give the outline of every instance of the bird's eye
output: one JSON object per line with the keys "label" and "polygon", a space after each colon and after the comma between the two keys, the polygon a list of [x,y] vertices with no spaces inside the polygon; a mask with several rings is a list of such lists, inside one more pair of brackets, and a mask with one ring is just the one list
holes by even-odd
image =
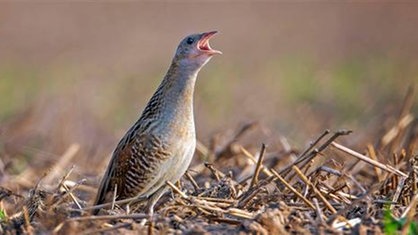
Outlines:
{"label": "bird's eye", "polygon": [[188,40],[187,41],[186,40],[187,44],[191,45],[194,41],[194,39],[190,37],[186,39]]}

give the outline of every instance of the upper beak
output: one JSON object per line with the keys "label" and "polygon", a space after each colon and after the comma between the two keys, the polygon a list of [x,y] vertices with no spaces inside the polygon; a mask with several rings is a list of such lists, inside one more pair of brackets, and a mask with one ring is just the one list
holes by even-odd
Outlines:
{"label": "upper beak", "polygon": [[210,32],[202,33],[201,39],[199,41],[197,45],[199,50],[200,50],[210,55],[217,54],[222,54],[222,52],[217,50],[212,49],[209,44],[209,40],[213,35],[217,33],[217,31],[212,31]]}

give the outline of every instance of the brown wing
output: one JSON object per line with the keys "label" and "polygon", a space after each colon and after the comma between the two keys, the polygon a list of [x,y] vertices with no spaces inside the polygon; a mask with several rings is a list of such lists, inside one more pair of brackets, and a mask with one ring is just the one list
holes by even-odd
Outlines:
{"label": "brown wing", "polygon": [[116,192],[118,200],[141,195],[138,194],[145,194],[144,189],[152,182],[155,177],[155,173],[161,161],[168,159],[171,155],[167,150],[167,146],[156,136],[151,134],[147,134],[129,135],[130,131],[120,142],[114,152],[110,162],[101,182],[96,198],[95,205],[102,204],[111,201],[115,190],[115,185],[117,188]]}
{"label": "brown wing", "polygon": [[[120,142],[118,146],[114,151],[105,173],[101,181],[94,204],[97,205],[102,204],[110,200],[113,196],[115,185],[123,185],[123,177],[115,177],[124,173],[120,171],[126,170],[126,167],[123,167],[123,163],[127,163],[130,156],[129,144],[123,148],[119,148]],[[121,166],[122,163],[122,168]]]}

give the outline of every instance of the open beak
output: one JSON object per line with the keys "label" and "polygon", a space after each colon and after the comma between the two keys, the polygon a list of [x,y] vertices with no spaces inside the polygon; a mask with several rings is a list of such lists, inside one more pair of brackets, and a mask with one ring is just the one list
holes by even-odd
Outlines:
{"label": "open beak", "polygon": [[217,33],[217,31],[212,31],[210,32],[202,33],[201,39],[199,41],[197,45],[198,49],[203,52],[210,55],[217,54],[222,54],[222,52],[217,50],[212,49],[209,44],[209,40],[213,35]]}

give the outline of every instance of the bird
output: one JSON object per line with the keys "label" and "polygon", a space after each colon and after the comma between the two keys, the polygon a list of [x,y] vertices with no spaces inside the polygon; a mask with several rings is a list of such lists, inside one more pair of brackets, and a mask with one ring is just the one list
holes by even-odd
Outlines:
{"label": "bird", "polygon": [[[178,181],[188,168],[194,155],[196,139],[193,105],[193,97],[197,76],[202,67],[216,54],[222,54],[222,52],[211,48],[208,41],[217,31],[192,34],[182,39],[176,50],[170,66],[162,81],[147,104],[139,118],[121,139],[113,152],[109,163],[100,183],[94,203],[96,206],[116,200],[131,199],[143,199],[147,201],[146,209],[149,214],[154,213],[154,206],[167,189],[166,181],[174,182]],[[94,209],[92,214],[98,214],[99,209]]]}

